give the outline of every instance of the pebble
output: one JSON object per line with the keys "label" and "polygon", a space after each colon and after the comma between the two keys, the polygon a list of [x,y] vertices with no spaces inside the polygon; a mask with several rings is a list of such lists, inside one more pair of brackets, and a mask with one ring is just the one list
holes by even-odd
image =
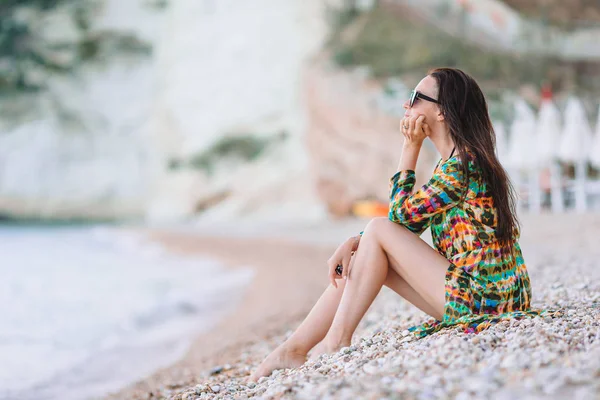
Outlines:
{"label": "pebble", "polygon": [[[178,392],[166,390],[168,384],[154,397],[176,400],[270,398],[325,399],[392,398],[436,399],[447,398],[463,399],[480,398],[513,399],[517,393],[520,398],[596,398],[600,392],[600,308],[595,302],[600,299],[600,268],[597,256],[591,257],[593,245],[585,251],[557,250],[554,244],[541,240],[538,248],[527,253],[536,256],[528,267],[532,282],[533,308],[560,309],[563,313],[558,317],[546,316],[501,322],[477,334],[465,333],[461,327],[447,329],[419,340],[407,328],[426,321],[427,317],[413,306],[401,300],[392,290],[383,289],[368,313],[370,324],[360,324],[353,339],[356,344],[343,348],[336,354],[322,356],[315,362],[308,362],[300,368],[274,371],[271,376],[260,378],[257,383],[244,384],[247,375],[267,354],[269,346],[263,341],[249,346],[238,365],[223,364],[210,370],[208,381]],[[285,336],[270,338],[270,345],[282,342]],[[567,264],[572,273],[564,274]]]}
{"label": "pebble", "polygon": [[206,386],[202,385],[196,385],[196,387],[194,389],[194,393],[198,395],[200,395],[207,390]]}
{"label": "pebble", "polygon": [[378,368],[375,366],[371,364],[365,364],[363,367],[364,372],[365,372],[368,374],[375,374],[378,372]]}
{"label": "pebble", "polygon": [[323,366],[319,368],[318,371],[323,374],[327,374],[331,369],[331,367],[327,366]]}
{"label": "pebble", "polygon": [[210,370],[209,374],[211,375],[215,375],[221,373],[224,369],[224,367],[222,366],[218,366]]}

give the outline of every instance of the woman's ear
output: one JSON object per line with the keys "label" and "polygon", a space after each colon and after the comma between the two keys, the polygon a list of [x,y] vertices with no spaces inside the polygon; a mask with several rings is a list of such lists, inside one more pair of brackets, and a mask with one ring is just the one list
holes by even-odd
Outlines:
{"label": "woman's ear", "polygon": [[441,110],[439,108],[436,116],[436,120],[439,122],[441,122],[445,120],[445,118]]}

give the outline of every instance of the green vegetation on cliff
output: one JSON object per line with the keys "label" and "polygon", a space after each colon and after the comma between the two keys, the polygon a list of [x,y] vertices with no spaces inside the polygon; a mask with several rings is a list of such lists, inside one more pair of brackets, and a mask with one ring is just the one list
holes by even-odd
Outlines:
{"label": "green vegetation on cliff", "polygon": [[[532,85],[539,88],[543,83],[549,83],[556,91],[578,89],[585,92],[597,94],[600,89],[600,82],[597,78],[598,63],[570,63],[548,57],[496,52],[479,47],[469,40],[452,37],[417,18],[412,18],[398,6],[378,4],[368,11],[360,12],[351,6],[347,6],[333,13],[332,24],[333,28],[328,45],[333,60],[342,67],[366,66],[375,79],[395,77],[412,81],[421,76],[430,68],[434,66],[458,67],[473,75],[482,85],[489,97],[498,99],[508,89],[517,89],[523,85]],[[469,37],[468,27],[465,26],[464,38]]]}
{"label": "green vegetation on cliff", "polygon": [[204,170],[208,175],[212,175],[217,167],[218,163],[224,160],[228,160],[237,161],[243,163],[250,162],[257,159],[271,146],[286,140],[288,136],[287,132],[283,131],[268,137],[260,137],[254,134],[230,135],[222,137],[216,141],[209,147],[185,160],[171,160],[169,167],[173,170],[184,168],[190,168]]}
{"label": "green vegetation on cliff", "polygon": [[12,95],[43,90],[46,86],[47,78],[53,74],[74,73],[80,65],[88,61],[96,61],[118,52],[132,54],[150,54],[151,48],[131,34],[107,31],[99,32],[92,31],[90,21],[99,3],[93,0],[1,0],[0,5],[0,96]]}

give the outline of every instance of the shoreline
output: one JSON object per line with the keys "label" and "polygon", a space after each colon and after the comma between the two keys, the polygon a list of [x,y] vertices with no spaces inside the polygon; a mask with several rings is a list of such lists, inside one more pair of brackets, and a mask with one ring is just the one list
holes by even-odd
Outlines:
{"label": "shoreline", "polygon": [[161,369],[135,383],[101,398],[106,400],[125,399],[145,399],[154,398],[155,394],[168,395],[171,387],[189,386],[209,376],[212,369],[223,365],[224,361],[234,364],[243,359],[247,364],[249,355],[246,349],[255,344],[283,334],[297,326],[310,310],[328,284],[326,276],[326,261],[337,247],[330,244],[301,243],[291,238],[213,236],[197,232],[173,232],[155,228],[141,234],[151,242],[157,242],[167,250],[176,254],[205,256],[217,259],[225,268],[231,269],[251,267],[256,275],[244,290],[245,292],[228,313],[222,316],[214,327],[196,336],[184,357],[167,367]]}

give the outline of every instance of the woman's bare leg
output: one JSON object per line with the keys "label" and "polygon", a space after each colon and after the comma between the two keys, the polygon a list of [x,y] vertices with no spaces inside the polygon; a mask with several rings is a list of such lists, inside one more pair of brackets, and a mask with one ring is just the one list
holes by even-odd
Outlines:
{"label": "woman's bare leg", "polygon": [[295,367],[302,365],[306,360],[308,352],[318,343],[324,338],[330,326],[340,301],[345,285],[345,281],[340,279],[336,288],[330,284],[313,307],[307,316],[290,337],[283,343],[276,348],[259,366],[250,377],[250,381],[255,381],[262,376],[268,376],[275,369]]}
{"label": "woman's bare leg", "polygon": [[442,315],[432,306],[426,301],[421,296],[416,290],[409,285],[407,281],[402,278],[396,271],[399,268],[396,261],[388,257],[388,263],[389,265],[387,278],[384,284],[402,297],[428,315],[436,319],[441,319]]}
{"label": "woman's bare leg", "polygon": [[[315,345],[319,344],[315,350],[315,355],[325,352],[328,347],[324,339],[332,323],[341,300],[347,281],[338,279],[338,288],[329,285],[305,319],[290,337],[267,357],[252,375],[250,379],[254,381],[260,377],[269,375],[274,369],[296,367],[301,365],[305,362],[307,354]],[[390,265],[391,269],[386,267],[387,271],[384,284],[426,313],[435,318],[441,318],[441,314],[430,304],[395,271],[400,268],[394,258],[389,257],[384,253],[383,258],[379,252],[372,252],[377,258],[374,262],[384,262]],[[356,254],[362,253],[363,243],[362,239]],[[357,258],[356,256],[352,258],[350,266],[351,271]],[[373,263],[368,261],[369,266]]]}
{"label": "woman's bare leg", "polygon": [[324,340],[325,352],[334,352],[345,346],[349,346],[355,329],[375,298],[386,279],[390,265],[431,307],[430,311],[437,319],[443,315],[445,300],[445,278],[449,262],[417,236],[402,226],[384,217],[371,220],[365,229],[360,245],[355,255],[356,259],[349,273],[344,291],[331,326]]}
{"label": "woman's bare leg", "polygon": [[[434,307],[433,307],[422,298],[419,293],[414,290],[395,270],[399,268],[390,264],[395,263],[395,260],[388,258],[387,261],[389,266],[384,286],[387,286],[403,298],[418,308],[425,313],[437,319],[441,319],[441,316]],[[315,359],[320,355],[327,352],[327,345],[323,339],[311,350],[310,359]],[[344,285],[346,281],[342,281],[342,285]],[[339,300],[336,309],[336,311],[339,305]],[[332,320],[327,329],[328,330],[331,324]],[[333,321],[334,316],[330,317]]]}

